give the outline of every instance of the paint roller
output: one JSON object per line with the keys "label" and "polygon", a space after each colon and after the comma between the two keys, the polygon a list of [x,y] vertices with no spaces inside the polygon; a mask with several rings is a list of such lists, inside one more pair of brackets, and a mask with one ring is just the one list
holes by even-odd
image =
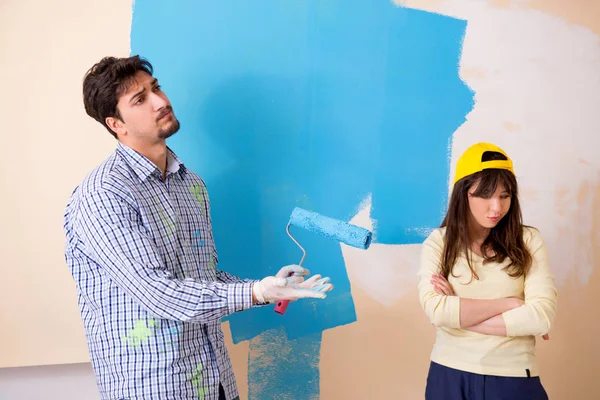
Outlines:
{"label": "paint roller", "polygon": [[[290,232],[290,227],[295,226],[345,244],[357,248],[364,249],[368,249],[371,243],[372,237],[372,232],[364,228],[336,219],[297,207],[292,210],[286,229],[288,235],[301,250],[303,254],[298,266],[302,264],[306,256],[306,251],[292,235]],[[289,300],[279,300],[276,305],[275,312],[283,315],[288,307]]]}

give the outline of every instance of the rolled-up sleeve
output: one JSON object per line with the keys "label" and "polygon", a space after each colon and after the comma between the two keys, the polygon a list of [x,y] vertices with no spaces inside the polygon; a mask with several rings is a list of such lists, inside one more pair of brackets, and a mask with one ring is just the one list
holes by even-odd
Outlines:
{"label": "rolled-up sleeve", "polygon": [[525,235],[525,240],[533,258],[531,267],[524,280],[524,296],[525,304],[518,308],[506,312],[502,314],[506,326],[507,336],[517,336],[542,335],[548,333],[554,322],[556,314],[558,293],[549,267],[548,252],[541,235],[537,229],[528,229],[529,234]]}
{"label": "rolled-up sleeve", "polygon": [[252,282],[237,281],[217,282],[200,282],[193,279],[175,279],[169,271],[159,255],[151,235],[141,223],[141,218],[134,206],[110,191],[98,190],[83,197],[78,208],[74,229],[81,250],[101,268],[113,282],[136,302],[150,313],[160,318],[192,322],[206,322],[219,319],[229,314],[250,308],[252,304]]}
{"label": "rolled-up sleeve", "polygon": [[443,248],[443,236],[439,229],[435,229],[423,243],[421,251],[419,272],[418,273],[418,291],[420,303],[428,318],[432,324],[439,327],[460,328],[460,299],[456,296],[451,296],[441,295],[435,292],[434,287],[430,282],[433,274],[439,274]]}

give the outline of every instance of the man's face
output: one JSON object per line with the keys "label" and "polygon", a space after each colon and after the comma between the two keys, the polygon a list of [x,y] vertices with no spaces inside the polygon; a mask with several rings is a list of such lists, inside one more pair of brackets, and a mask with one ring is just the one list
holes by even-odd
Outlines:
{"label": "man's face", "polygon": [[118,98],[117,108],[122,119],[112,118],[107,118],[107,123],[117,134],[120,140],[134,148],[138,145],[152,144],[166,139],[178,131],[180,125],[174,114],[170,103],[166,95],[161,89],[156,78],[143,71],[138,71],[129,83],[125,92]]}

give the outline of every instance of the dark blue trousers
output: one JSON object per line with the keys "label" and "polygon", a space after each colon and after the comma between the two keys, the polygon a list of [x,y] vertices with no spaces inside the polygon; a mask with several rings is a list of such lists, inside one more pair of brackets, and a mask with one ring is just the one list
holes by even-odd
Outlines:
{"label": "dark blue trousers", "polygon": [[426,387],[425,400],[548,400],[547,394],[542,385],[539,377],[507,377],[476,374],[446,367],[431,361]]}

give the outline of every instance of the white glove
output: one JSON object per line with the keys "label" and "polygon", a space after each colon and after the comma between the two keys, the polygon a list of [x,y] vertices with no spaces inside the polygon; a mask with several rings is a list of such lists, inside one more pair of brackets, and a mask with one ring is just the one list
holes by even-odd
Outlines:
{"label": "white glove", "polygon": [[304,280],[304,276],[308,276],[311,272],[299,265],[287,265],[279,270],[275,277],[280,278],[287,278],[291,276],[297,277],[301,278],[294,282],[299,283]]}
{"label": "white glove", "polygon": [[[303,298],[318,298],[322,299],[326,298],[326,292],[332,290],[333,286],[330,282],[330,277],[323,278],[318,274],[314,275],[306,281],[303,276],[308,274],[309,271],[297,265],[291,265],[283,268],[278,272],[277,276],[269,276],[258,282],[253,285],[253,293],[259,303],[271,303],[280,300],[287,300],[294,301]],[[294,276],[288,276],[293,272]]]}

